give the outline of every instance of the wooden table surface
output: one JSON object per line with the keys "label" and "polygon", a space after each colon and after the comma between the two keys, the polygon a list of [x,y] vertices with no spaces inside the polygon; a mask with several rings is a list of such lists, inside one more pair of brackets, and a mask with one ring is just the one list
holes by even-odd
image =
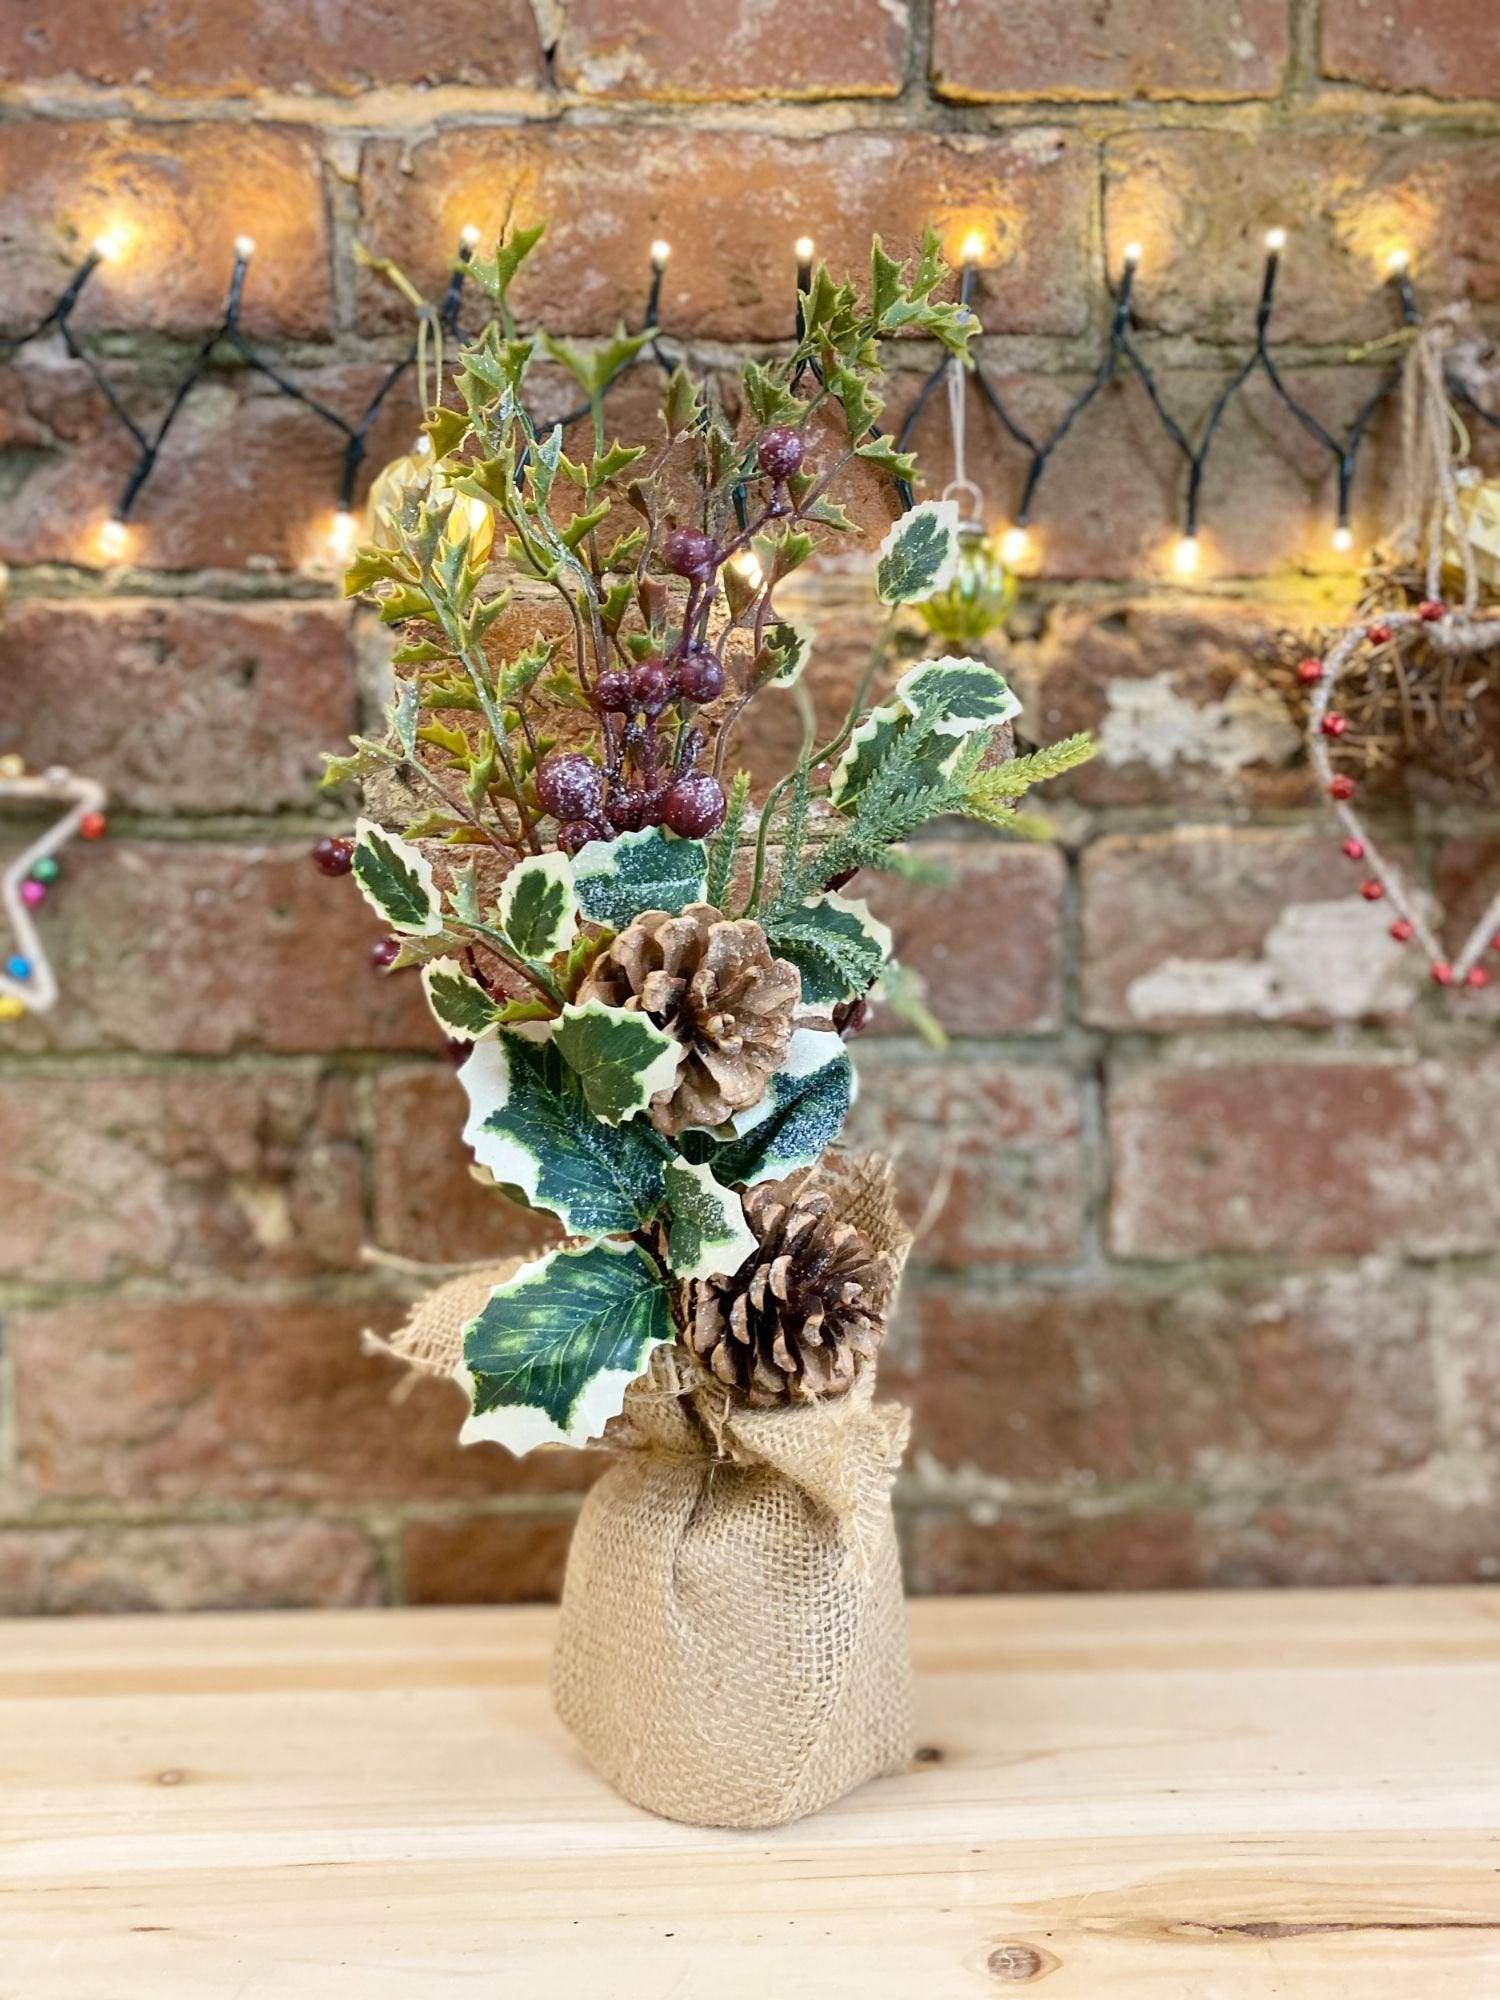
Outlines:
{"label": "wooden table surface", "polygon": [[544,1678],[554,1616],[545,1610],[387,1611],[15,1622],[0,1627],[0,2000],[599,2000],[711,1996],[711,2000],[949,2000],[1038,1989],[1050,2000],[1441,2000],[1500,1996],[1500,1590],[927,1601],[913,1606],[921,1752],[910,1773],[869,1786],[816,1818],[767,1834],[706,1832],[662,1822],[620,1802],[584,1768],[549,1711]]}

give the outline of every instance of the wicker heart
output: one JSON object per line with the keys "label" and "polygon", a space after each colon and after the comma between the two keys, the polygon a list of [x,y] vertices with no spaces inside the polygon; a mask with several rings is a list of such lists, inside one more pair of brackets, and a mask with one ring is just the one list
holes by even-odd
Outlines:
{"label": "wicker heart", "polygon": [[1500,648],[1500,612],[1485,614],[1449,609],[1433,601],[1413,611],[1395,611],[1345,631],[1319,665],[1307,716],[1307,741],[1312,764],[1347,834],[1351,856],[1367,863],[1366,895],[1386,898],[1398,915],[1392,934],[1416,940],[1427,955],[1434,980],[1445,986],[1485,986],[1490,979],[1478,962],[1493,945],[1500,950],[1500,892],[1492,900],[1451,963],[1399,871],[1380,853],[1351,802],[1355,781],[1331,767],[1330,746],[1342,733],[1341,719],[1332,704],[1335,690],[1364,645],[1418,630],[1436,649],[1461,657]]}

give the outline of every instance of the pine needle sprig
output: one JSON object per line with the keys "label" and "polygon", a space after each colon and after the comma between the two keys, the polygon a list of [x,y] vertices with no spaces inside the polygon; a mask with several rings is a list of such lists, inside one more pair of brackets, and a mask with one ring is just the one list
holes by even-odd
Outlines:
{"label": "pine needle sprig", "polygon": [[705,900],[715,908],[722,909],[729,889],[736,853],[749,801],[751,777],[747,769],[736,772],[729,791],[724,823],[710,851],[705,894]]}

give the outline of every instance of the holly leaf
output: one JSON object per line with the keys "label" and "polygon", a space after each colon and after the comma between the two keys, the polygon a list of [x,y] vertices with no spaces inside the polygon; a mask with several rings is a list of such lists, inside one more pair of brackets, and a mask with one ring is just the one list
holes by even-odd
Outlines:
{"label": "holly leaf", "polygon": [[658,1211],[664,1198],[663,1167],[672,1150],[645,1120],[606,1125],[589,1108],[581,1079],[551,1042],[538,1043],[511,1032],[478,1042],[458,1073],[471,1105],[463,1136],[478,1162],[500,1182],[519,1189],[527,1202],[556,1214],[571,1234],[591,1236],[633,1232]]}
{"label": "holly leaf", "polygon": [[714,1178],[710,1165],[678,1159],[666,1164],[665,1179],[670,1216],[668,1258],[673,1275],[682,1281],[732,1274],[757,1249],[757,1239],[745,1220],[740,1195]]}
{"label": "holly leaf", "polygon": [[685,1053],[684,1046],[638,1011],[614,1007],[596,999],[564,1008],[552,1040],[579,1079],[587,1105],[596,1117],[613,1126],[642,1112],[659,1092],[671,1090]]}
{"label": "holly leaf", "polygon": [[946,586],[956,570],[959,552],[959,509],[955,500],[926,501],[907,511],[893,525],[881,544],[876,565],[876,592],[882,602],[891,605],[924,601]]}
{"label": "holly leaf", "polygon": [[500,925],[519,955],[539,964],[566,948],[571,939],[577,912],[572,869],[567,856],[559,851],[526,857],[509,872],[501,888],[499,904]]}
{"label": "holly leaf", "polygon": [[[699,1160],[706,1160],[722,1183],[752,1185],[815,1163],[837,1136],[854,1098],[854,1072],[841,1038],[836,1032],[804,1028],[793,1031],[787,1064],[773,1077],[761,1102],[733,1119],[734,1139],[705,1151],[700,1142],[692,1147]],[[684,1152],[695,1135],[683,1134]]]}
{"label": "holly leaf", "polygon": [[621,931],[644,910],[662,910],[674,915],[702,897],[707,876],[707,851],[702,841],[679,839],[656,826],[605,841],[590,842],[580,849],[573,861],[573,877],[579,907],[589,920]]}
{"label": "holly leaf", "polygon": [[428,936],[442,929],[441,908],[431,865],[415,847],[365,818],[357,820],[352,872],[361,895],[395,931]]}
{"label": "holly leaf", "polygon": [[459,1039],[477,1041],[496,1030],[503,1011],[481,984],[453,957],[440,957],[424,965],[421,975],[422,986],[432,1013],[447,1034]]}
{"label": "holly leaf", "polygon": [[890,929],[873,916],[864,901],[846,898],[835,892],[825,892],[806,901],[801,907],[777,918],[768,928],[768,938],[777,955],[794,963],[802,977],[801,1002],[804,1007],[823,1007],[862,996],[879,975],[890,954],[893,939]]}
{"label": "holly leaf", "polygon": [[950,656],[918,663],[901,678],[893,692],[909,711],[937,735],[964,737],[1001,724],[1019,713],[1022,705],[1002,675],[987,663],[973,658]]}
{"label": "holly leaf", "polygon": [[789,621],[781,621],[769,626],[765,634],[762,652],[769,662],[761,683],[767,686],[788,687],[794,685],[801,677],[812,652],[812,635],[810,631]]}
{"label": "holly leaf", "polygon": [[607,1422],[622,1409],[626,1389],[642,1370],[650,1350],[674,1335],[668,1292],[656,1263],[636,1244],[605,1241],[578,1250],[556,1249],[529,1263],[495,1289],[464,1334],[464,1360],[473,1409],[460,1434],[460,1442],[497,1441],[519,1456],[543,1444],[582,1445],[601,1435]]}

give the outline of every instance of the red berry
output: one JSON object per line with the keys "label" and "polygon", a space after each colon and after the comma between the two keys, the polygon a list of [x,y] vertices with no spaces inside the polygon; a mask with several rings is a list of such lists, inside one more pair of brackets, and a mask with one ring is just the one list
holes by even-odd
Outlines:
{"label": "red berry", "polygon": [[806,448],[804,440],[798,432],[786,427],[776,427],[767,431],[761,438],[757,452],[757,460],[760,470],[778,482],[783,482],[798,472],[804,460]]}
{"label": "red berry", "polygon": [[632,703],[648,715],[657,715],[673,698],[674,679],[660,660],[646,660],[635,668],[631,683]]}
{"label": "red berry", "polygon": [[1361,840],[1352,837],[1345,840],[1342,844],[1342,851],[1345,856],[1352,861],[1358,861],[1364,857],[1366,850],[1364,844]]}
{"label": "red berry", "polygon": [[556,843],[559,849],[570,855],[577,853],[582,847],[600,836],[599,831],[589,820],[575,820],[563,823],[558,829]]}
{"label": "red berry", "polygon": [[1451,965],[1443,961],[1437,961],[1431,967],[1431,977],[1436,984],[1446,987],[1452,983],[1453,977],[1453,971]]}
{"label": "red berry", "polygon": [[317,867],[327,876],[336,877],[348,874],[353,866],[353,843],[342,837],[326,836],[317,841],[311,852],[311,857]]}
{"label": "red berry", "polygon": [[678,684],[681,695],[685,700],[698,704],[711,703],[723,693],[725,682],[724,670],[713,654],[706,650],[688,655],[678,673]]}
{"label": "red berry", "polygon": [[1324,672],[1322,660],[1310,657],[1302,660],[1296,670],[1299,681],[1305,684],[1312,684],[1322,679]]}
{"label": "red berry", "polygon": [[1377,879],[1369,878],[1361,886],[1361,893],[1365,900],[1372,902],[1381,900],[1385,893],[1383,885]]}
{"label": "red berry", "polygon": [[1479,989],[1486,987],[1490,982],[1490,976],[1486,969],[1479,966],[1474,966],[1467,972],[1465,982],[1470,988]]}
{"label": "red berry", "polygon": [[632,707],[631,676],[623,671],[613,670],[602,673],[595,682],[594,697],[597,707],[607,713],[628,713]]}
{"label": "red berry", "polygon": [[398,955],[400,948],[399,942],[393,938],[386,938],[376,942],[370,949],[370,961],[373,967],[378,970],[388,968]]}
{"label": "red berry", "polygon": [[1490,940],[1490,949],[1496,953],[1500,953],[1500,933],[1498,933]]}
{"label": "red berry", "polygon": [[1329,795],[1336,800],[1345,801],[1353,796],[1356,789],[1354,778],[1342,773],[1336,773],[1330,780],[1328,786]]}
{"label": "red berry", "polygon": [[107,818],[102,812],[92,811],[83,815],[79,822],[78,831],[81,838],[91,841],[102,839],[107,829]]}
{"label": "red berry", "polygon": [[1347,717],[1335,712],[1328,712],[1322,719],[1320,726],[1322,733],[1333,738],[1341,737],[1347,732],[1348,722]]}
{"label": "red berry", "polygon": [[870,1012],[869,1002],[862,997],[852,1002],[845,1003],[835,1010],[835,1025],[842,1036],[846,1040],[862,1032],[868,1023]]}
{"label": "red berry", "polygon": [[544,811],[564,822],[589,819],[600,809],[604,793],[604,775],[590,758],[578,752],[553,752],[538,767],[535,777],[537,797]]}
{"label": "red berry", "polygon": [[1388,643],[1392,636],[1392,628],[1386,623],[1376,623],[1369,626],[1366,631],[1366,638],[1372,645],[1382,645]]}
{"label": "red berry", "polygon": [[1389,934],[1395,941],[1403,943],[1409,941],[1414,933],[1414,928],[1411,922],[1403,918],[1392,923],[1389,928]]}
{"label": "red berry", "polygon": [[1418,617],[1426,622],[1438,622],[1447,615],[1447,606],[1441,600],[1424,600],[1418,606]]}
{"label": "red berry", "polygon": [[667,569],[681,576],[702,582],[711,578],[722,555],[719,543],[704,531],[689,526],[671,529],[663,539],[662,558]]}
{"label": "red berry", "polygon": [[619,832],[639,830],[643,823],[647,797],[642,790],[635,788],[626,788],[613,793],[606,809],[606,815],[611,826]]}
{"label": "red berry", "polygon": [[826,888],[831,891],[838,891],[847,885],[859,871],[855,868],[850,868],[839,872],[826,883]]}
{"label": "red berry", "polygon": [[673,832],[685,837],[703,837],[716,831],[725,818],[725,797],[721,786],[711,775],[697,774],[677,779],[666,791],[661,807],[663,823]]}

